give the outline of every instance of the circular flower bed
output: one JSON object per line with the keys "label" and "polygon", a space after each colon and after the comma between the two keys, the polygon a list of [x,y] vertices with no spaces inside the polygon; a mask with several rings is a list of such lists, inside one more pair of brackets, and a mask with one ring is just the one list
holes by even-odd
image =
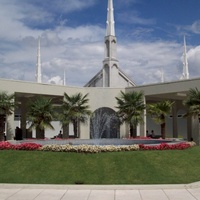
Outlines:
{"label": "circular flower bed", "polygon": [[148,150],[181,150],[186,149],[192,147],[196,145],[195,142],[185,142],[174,144],[160,143],[162,144],[156,145],[146,145],[142,144],[126,145],[121,145],[117,146],[113,145],[107,145],[103,146],[95,145],[72,145],[68,144],[64,145],[58,145],[54,144],[48,145],[42,145],[34,143],[26,143],[18,144],[14,145],[6,141],[7,142],[0,142],[0,150],[38,150],[42,151],[63,152],[69,152],[86,153],[90,153],[111,152],[129,151]]}

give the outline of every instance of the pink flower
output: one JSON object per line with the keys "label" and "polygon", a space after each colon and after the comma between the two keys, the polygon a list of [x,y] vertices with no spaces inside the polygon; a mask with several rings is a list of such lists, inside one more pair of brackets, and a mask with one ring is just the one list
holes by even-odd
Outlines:
{"label": "pink flower", "polygon": [[13,145],[8,142],[0,142],[0,150],[37,150],[43,145],[32,143],[25,143],[21,144]]}
{"label": "pink flower", "polygon": [[186,149],[190,147],[191,147],[191,145],[185,142],[181,142],[183,143],[172,144],[162,143],[158,145],[148,146],[149,145],[140,144],[139,146],[141,150],[181,150]]}

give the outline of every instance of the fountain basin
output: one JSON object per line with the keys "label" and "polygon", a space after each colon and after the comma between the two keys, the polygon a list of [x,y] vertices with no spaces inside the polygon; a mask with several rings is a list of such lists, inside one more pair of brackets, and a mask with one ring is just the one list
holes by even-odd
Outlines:
{"label": "fountain basin", "polygon": [[27,140],[17,141],[20,143],[35,143],[43,145],[51,144],[66,145],[64,144],[79,145],[84,145],[82,144],[89,145],[102,145],[100,146],[107,145],[132,145],[136,144],[153,145],[158,145],[162,143],[166,143],[171,144],[183,142],[184,141],[179,140],[169,139],[65,139],[58,140],[54,139],[44,140],[30,139],[32,140],[25,139]]}

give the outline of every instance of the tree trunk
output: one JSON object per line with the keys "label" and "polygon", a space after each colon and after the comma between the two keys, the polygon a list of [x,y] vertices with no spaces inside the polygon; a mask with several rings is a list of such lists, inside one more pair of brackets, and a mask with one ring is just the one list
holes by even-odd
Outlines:
{"label": "tree trunk", "polygon": [[5,115],[0,115],[0,141],[4,141],[4,136],[5,126],[4,121]]}
{"label": "tree trunk", "polygon": [[136,128],[134,128],[134,127],[131,123],[130,125],[130,137],[135,138],[136,138]]}
{"label": "tree trunk", "polygon": [[44,139],[45,137],[45,130],[42,130],[38,128],[36,128],[36,139]]}
{"label": "tree trunk", "polygon": [[63,138],[65,138],[65,139],[69,138],[69,124],[66,124],[62,126],[63,128]]}
{"label": "tree trunk", "polygon": [[78,127],[77,120],[74,120],[73,122],[74,136],[76,139],[78,135]]}
{"label": "tree trunk", "polygon": [[165,138],[165,123],[162,123],[161,126],[161,135],[164,140]]}

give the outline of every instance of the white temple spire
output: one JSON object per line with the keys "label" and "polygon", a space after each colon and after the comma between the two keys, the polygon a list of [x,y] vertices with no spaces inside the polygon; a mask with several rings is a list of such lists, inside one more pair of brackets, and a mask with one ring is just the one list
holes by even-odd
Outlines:
{"label": "white temple spire", "polygon": [[114,11],[113,4],[113,0],[108,0],[107,16],[107,22],[106,20],[107,25],[106,32],[106,36],[111,36],[109,35],[115,36],[115,28],[114,23],[115,25],[114,18]]}
{"label": "white temple spire", "polygon": [[64,69],[64,71],[63,83],[64,87],[66,84],[66,74]]}
{"label": "white temple spire", "polygon": [[189,79],[189,73],[188,66],[187,55],[186,42],[185,35],[184,38],[184,45],[183,60],[183,73],[181,79]]}
{"label": "white temple spire", "polygon": [[103,87],[114,87],[118,84],[119,74],[119,69],[117,57],[117,40],[115,34],[114,19],[114,15],[113,0],[108,0],[108,4],[107,11],[108,11],[107,15],[107,19],[106,23],[107,25],[106,29],[105,44],[105,58],[103,62]]}
{"label": "white temple spire", "polygon": [[42,82],[41,77],[42,76],[41,73],[41,62],[40,47],[40,36],[38,36],[38,44],[37,57],[36,72],[36,79],[37,83],[41,83]]}
{"label": "white temple spire", "polygon": [[161,83],[164,83],[164,76],[163,67],[161,70]]}
{"label": "white temple spire", "polygon": [[85,85],[85,87],[122,87],[122,85],[126,87],[133,86],[135,86],[135,83],[129,78],[127,76],[119,67],[119,62],[117,58],[117,39],[115,35],[115,30],[114,13],[114,9],[113,0],[107,0],[108,2],[107,13],[106,30],[106,34],[104,38],[105,51],[102,70]]}

